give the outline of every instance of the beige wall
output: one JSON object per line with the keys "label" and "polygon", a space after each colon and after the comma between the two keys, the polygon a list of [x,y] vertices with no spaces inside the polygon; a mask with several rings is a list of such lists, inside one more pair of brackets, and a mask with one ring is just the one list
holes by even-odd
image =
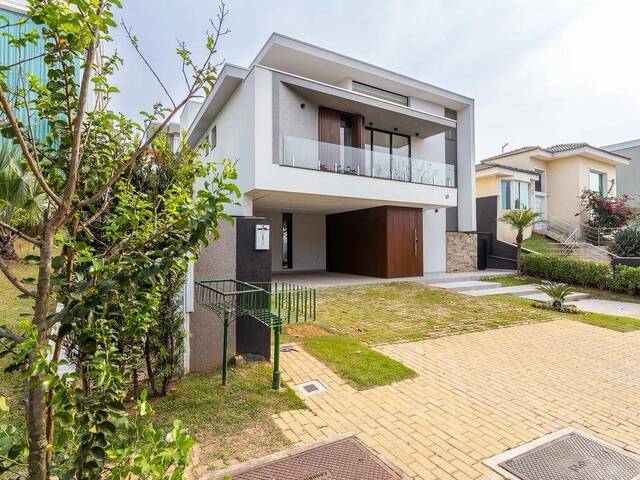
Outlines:
{"label": "beige wall", "polygon": [[[576,225],[586,222],[589,218],[584,213],[579,217],[575,216],[582,210],[579,197],[583,190],[589,187],[589,174],[592,169],[607,174],[607,181],[616,180],[616,170],[615,166],[584,157],[574,156],[548,162],[547,186],[548,196],[548,213],[552,216],[571,224]],[[616,193],[614,188],[612,195]]]}
{"label": "beige wall", "polygon": [[494,176],[478,177],[476,179],[476,197],[479,198],[499,195],[500,189],[500,184],[498,176],[492,175]]}

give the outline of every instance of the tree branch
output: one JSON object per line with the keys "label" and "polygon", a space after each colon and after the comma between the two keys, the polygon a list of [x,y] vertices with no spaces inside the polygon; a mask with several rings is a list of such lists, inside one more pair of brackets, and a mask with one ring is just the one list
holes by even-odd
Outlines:
{"label": "tree branch", "polygon": [[46,181],[32,155],[31,154],[14,115],[12,109],[2,88],[0,86],[0,104],[10,124],[27,163],[35,178],[40,186],[56,205],[61,206],[62,204],[62,200],[51,188]]}
{"label": "tree branch", "polygon": [[18,236],[24,240],[37,246],[41,246],[43,242],[30,236],[26,234],[6,223],[0,220],[0,227],[4,228],[10,231]]}
{"label": "tree branch", "polygon": [[0,327],[0,338],[5,338],[11,340],[16,343],[21,343],[24,339],[25,338],[5,328]]}
{"label": "tree branch", "polygon": [[140,50],[137,39],[135,37],[132,33],[132,28],[130,27],[128,28],[122,20],[121,25],[125,31],[130,42],[140,57],[166,94],[172,105],[175,109],[176,105],[174,100],[165,85],[162,81],[157,73]]}
{"label": "tree branch", "polygon": [[37,297],[36,296],[36,292],[30,289],[17,278],[17,277],[11,270],[7,263],[0,257],[0,269],[8,280],[22,293],[33,298]]}
{"label": "tree branch", "polygon": [[[97,48],[100,40],[99,35],[99,31],[96,31],[92,42],[87,49],[86,57],[78,97],[76,113],[73,124],[68,174],[66,181],[66,185],[63,196],[63,203],[54,216],[52,222],[56,228],[62,224],[67,217],[67,212],[71,206],[72,201],[77,187],[77,178],[80,162],[82,129],[86,107],[87,99],[89,92]],[[96,14],[101,15],[104,5],[104,1],[101,1],[97,10]]]}

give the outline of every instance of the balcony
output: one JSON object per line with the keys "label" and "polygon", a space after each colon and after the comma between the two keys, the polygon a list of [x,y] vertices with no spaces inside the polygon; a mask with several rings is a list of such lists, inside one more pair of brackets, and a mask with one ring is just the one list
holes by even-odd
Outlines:
{"label": "balcony", "polygon": [[280,165],[290,167],[343,174],[445,187],[456,187],[456,174],[454,165],[436,162],[384,152],[380,152],[295,137],[284,136],[282,159]]}

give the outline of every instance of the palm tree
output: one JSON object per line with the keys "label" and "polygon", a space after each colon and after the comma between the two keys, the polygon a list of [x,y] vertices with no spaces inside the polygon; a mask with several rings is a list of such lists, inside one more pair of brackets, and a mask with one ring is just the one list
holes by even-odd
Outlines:
{"label": "palm tree", "polygon": [[0,256],[6,259],[16,259],[14,243],[17,237],[16,232],[9,227],[27,231],[34,228],[40,223],[46,204],[46,196],[39,188],[35,179],[27,167],[18,148],[5,140],[0,147]]}
{"label": "palm tree", "polygon": [[528,209],[526,210],[510,210],[503,214],[500,220],[511,226],[517,230],[516,240],[517,250],[517,268],[518,272],[521,272],[522,258],[522,244],[525,229],[534,225],[541,217],[540,213]]}

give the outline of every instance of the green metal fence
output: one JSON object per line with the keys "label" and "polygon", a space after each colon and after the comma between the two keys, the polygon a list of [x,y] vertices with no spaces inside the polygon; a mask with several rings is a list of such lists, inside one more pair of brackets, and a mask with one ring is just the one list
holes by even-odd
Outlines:
{"label": "green metal fence", "polygon": [[226,386],[227,378],[228,332],[230,324],[239,316],[250,316],[271,329],[274,335],[273,378],[272,387],[278,390],[280,386],[280,371],[279,358],[282,327],[294,323],[314,321],[316,317],[316,290],[285,282],[260,282],[252,283],[229,279],[195,280],[194,300],[197,304],[216,313],[223,323],[223,346],[222,383]]}

